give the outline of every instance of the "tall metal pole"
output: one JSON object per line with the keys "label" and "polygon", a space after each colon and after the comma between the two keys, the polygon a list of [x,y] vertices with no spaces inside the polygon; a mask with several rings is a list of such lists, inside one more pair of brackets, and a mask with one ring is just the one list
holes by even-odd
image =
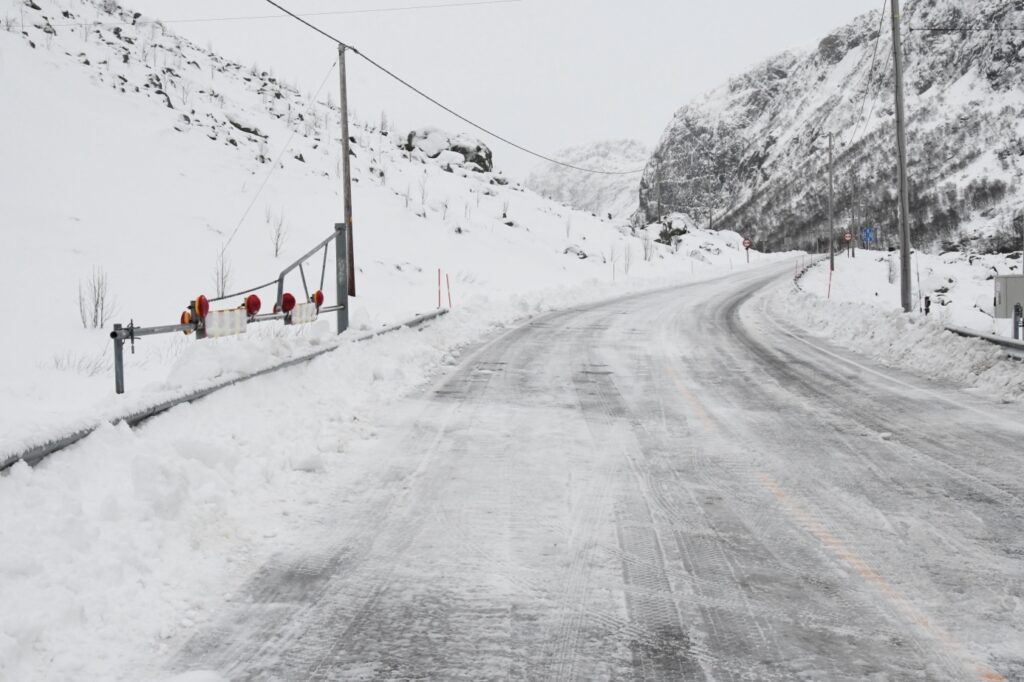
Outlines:
{"label": "tall metal pole", "polygon": [[899,0],[892,0],[891,9],[895,74],[895,90],[897,133],[900,211],[899,222],[901,261],[901,301],[904,312],[911,312],[913,308],[911,297],[911,264],[910,253],[911,247],[909,207],[909,186],[907,164],[907,153],[904,100],[904,85],[903,60],[900,25],[900,9]]}
{"label": "tall metal pole", "polygon": [[342,161],[344,204],[344,221],[346,228],[346,243],[348,276],[347,289],[348,296],[356,296],[354,255],[353,242],[353,212],[352,205],[349,127],[347,97],[346,63],[345,58],[346,47],[340,43],[338,47],[340,80],[340,101],[342,145]]}
{"label": "tall metal pole", "polygon": [[833,135],[830,131],[829,136],[829,233],[829,243],[830,271],[835,271],[834,225],[833,210],[834,199],[833,178]]}
{"label": "tall metal pole", "polygon": [[341,307],[337,310],[337,323],[338,335],[347,330],[349,323],[348,299],[347,295],[349,278],[349,270],[347,254],[347,248],[349,229],[345,223],[335,223],[336,285],[337,298]]}

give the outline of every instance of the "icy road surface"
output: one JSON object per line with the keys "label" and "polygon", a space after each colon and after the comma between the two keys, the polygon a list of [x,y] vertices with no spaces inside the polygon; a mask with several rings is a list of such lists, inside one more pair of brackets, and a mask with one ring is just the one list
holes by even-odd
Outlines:
{"label": "icy road surface", "polygon": [[1024,679],[1024,437],[1019,406],[994,404],[951,387],[871,365],[776,321],[770,305],[779,288],[790,287],[791,264],[770,266],[719,280],[546,315],[481,345],[444,379],[402,406],[368,446],[389,465],[331,505],[322,540],[303,552],[278,556],[241,588],[233,605],[187,643],[171,664],[174,671],[214,669],[229,679],[624,679],[672,680],[871,679]]}

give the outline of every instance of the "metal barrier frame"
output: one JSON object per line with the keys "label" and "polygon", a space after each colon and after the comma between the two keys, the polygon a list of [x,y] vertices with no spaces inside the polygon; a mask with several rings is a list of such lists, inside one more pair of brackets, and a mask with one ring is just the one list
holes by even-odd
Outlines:
{"label": "metal barrier frame", "polygon": [[[285,324],[290,324],[291,314],[283,312],[284,284],[286,276],[298,269],[300,274],[306,301],[311,298],[303,266],[304,262],[323,249],[323,259],[321,273],[321,291],[323,286],[327,266],[328,246],[334,241],[336,254],[335,265],[337,304],[333,306],[320,306],[316,314],[336,312],[338,335],[347,330],[349,325],[348,294],[349,266],[347,256],[347,229],[345,223],[336,223],[332,234],[282,270],[276,280],[257,287],[219,297],[213,300],[223,300],[252,293],[277,283],[274,312],[249,316],[246,323],[257,323],[278,320],[283,320]],[[137,327],[132,319],[128,325],[114,324],[110,336],[113,342],[114,358],[115,390],[118,395],[125,393],[124,376],[124,343],[129,342],[133,353],[136,338],[161,334],[197,332],[197,338],[202,338],[205,321],[193,310],[194,321],[190,323],[145,327]]]}

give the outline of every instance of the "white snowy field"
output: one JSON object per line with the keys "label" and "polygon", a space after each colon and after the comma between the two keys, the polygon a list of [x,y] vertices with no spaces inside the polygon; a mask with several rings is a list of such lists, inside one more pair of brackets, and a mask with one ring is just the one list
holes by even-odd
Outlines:
{"label": "white snowy field", "polygon": [[[201,293],[213,297],[221,251],[229,293],[271,281],[284,265],[330,234],[341,213],[337,71],[324,63],[324,88],[318,93],[298,93],[281,74],[229,62],[154,23],[136,26],[130,8],[106,13],[109,3],[0,0],[0,146],[4,154],[0,169],[0,288],[20,305],[0,344],[0,452],[6,452],[194,386],[278,361],[322,343],[326,330],[257,325],[243,338],[200,343],[179,335],[145,338],[126,359],[126,396],[113,395],[111,323],[174,324],[189,301]],[[437,269],[450,277],[454,305],[497,305],[528,293],[535,302],[557,300],[541,292],[568,286],[710,275],[741,264],[740,236],[732,233],[691,233],[676,250],[656,243],[646,260],[644,240],[620,226],[545,200],[496,172],[475,172],[453,151],[431,160],[420,150],[404,151],[405,134],[386,122],[387,111],[352,126],[357,286],[351,317],[354,331],[374,329],[437,308]],[[109,284],[108,312],[102,329],[82,328],[77,294],[101,270]],[[283,247],[275,257],[271,233],[283,224]],[[354,92],[352,109],[376,111]],[[294,274],[286,287],[302,297],[302,284]],[[272,290],[263,290],[264,311],[270,309]],[[237,297],[217,305],[234,308],[243,300]],[[319,280],[319,260],[306,267]]]}
{"label": "white snowy field", "polygon": [[[899,253],[858,250],[855,258],[837,254],[831,284],[827,257],[801,276],[798,289],[777,298],[777,310],[799,326],[889,365],[912,369],[937,378],[975,387],[978,391],[1001,400],[1015,401],[1024,396],[1024,363],[1008,359],[1004,350],[984,341],[959,337],[945,329],[946,324],[1009,337],[1012,333],[1011,322],[993,318],[994,274],[1020,274],[1020,256],[968,255],[952,252],[937,255],[915,252],[912,257],[913,282],[912,295],[916,310],[908,315],[902,313],[898,269]],[[930,315],[923,315],[923,298],[931,298]],[[890,283],[890,267],[896,267],[894,279]]]}

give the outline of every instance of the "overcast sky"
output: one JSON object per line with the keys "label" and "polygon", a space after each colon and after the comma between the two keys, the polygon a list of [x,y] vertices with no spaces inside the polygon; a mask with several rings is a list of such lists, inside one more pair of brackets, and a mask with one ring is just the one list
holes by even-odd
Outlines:
{"label": "overcast sky", "polygon": [[[523,0],[495,5],[310,17],[311,21],[353,45],[449,106],[523,145],[550,154],[565,146],[616,138],[631,138],[653,146],[678,107],[766,58],[785,49],[813,48],[822,37],[859,14],[882,7],[877,0]],[[175,31],[246,65],[256,63],[308,90],[316,90],[336,56],[328,40],[290,19],[171,24]],[[378,118],[382,109],[403,128],[436,125],[457,133],[468,128],[395,84],[357,58],[350,58],[350,106],[360,118]],[[261,0],[125,0],[124,4],[152,16],[173,19],[277,14],[277,10]],[[277,0],[297,13],[447,4],[458,0]],[[522,175],[537,163],[528,156],[495,142],[496,164],[511,174]],[[328,84],[337,99],[337,78],[332,78]]]}

